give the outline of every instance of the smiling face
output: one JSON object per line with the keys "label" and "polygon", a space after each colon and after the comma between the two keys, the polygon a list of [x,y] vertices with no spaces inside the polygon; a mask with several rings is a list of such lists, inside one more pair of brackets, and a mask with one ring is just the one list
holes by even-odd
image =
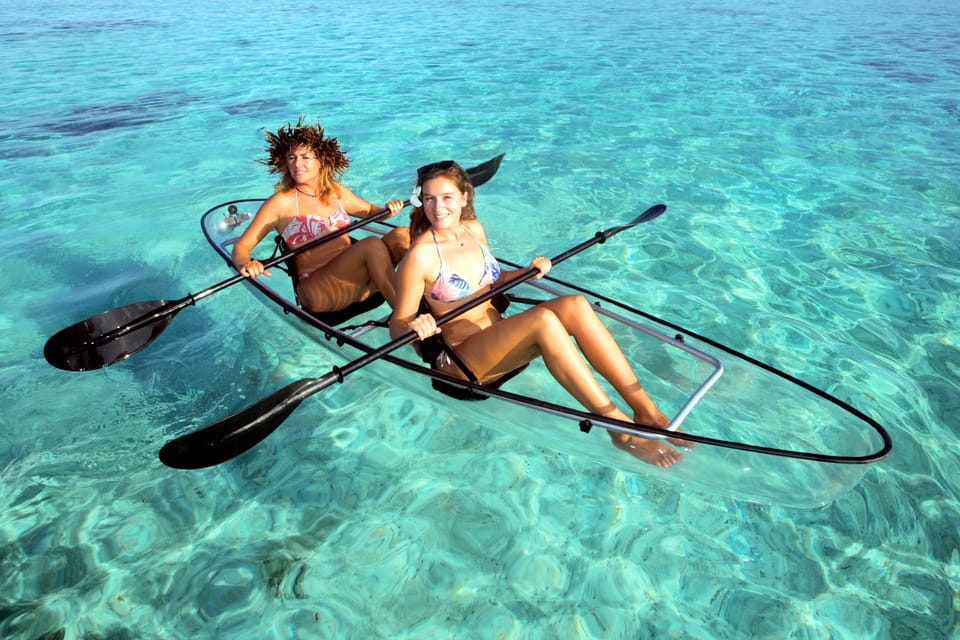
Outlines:
{"label": "smiling face", "polygon": [[474,208],[474,188],[466,171],[454,161],[445,161],[424,166],[418,169],[414,192],[411,196],[411,203],[415,206],[410,215],[410,233],[412,238],[416,238],[434,225],[434,216],[428,216],[427,199],[430,198],[430,210],[438,221],[450,219],[455,211],[457,218],[455,225],[464,220],[476,220]]}
{"label": "smiling face", "polygon": [[[275,132],[265,131],[268,157],[261,161],[270,167],[270,172],[282,174],[275,188],[279,191],[291,189],[298,185],[313,182],[318,193],[327,194],[333,189],[335,181],[349,167],[349,161],[340,148],[336,138],[325,136],[323,128],[318,123],[314,125],[305,124],[302,115],[295,125],[288,125],[281,127]],[[297,167],[296,156],[303,156],[303,168]]]}
{"label": "smiling face", "polygon": [[461,220],[461,213],[468,200],[468,195],[459,189],[457,182],[448,177],[441,176],[424,181],[422,185],[421,198],[423,211],[431,225],[438,230],[459,228]]}
{"label": "smiling face", "polygon": [[286,164],[288,173],[295,184],[300,185],[315,183],[319,176],[319,162],[316,155],[312,149],[306,145],[302,145],[292,149],[286,154]]}

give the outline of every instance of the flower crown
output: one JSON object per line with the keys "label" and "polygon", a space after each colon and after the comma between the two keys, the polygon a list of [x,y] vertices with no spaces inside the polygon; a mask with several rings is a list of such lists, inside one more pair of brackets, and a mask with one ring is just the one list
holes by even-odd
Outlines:
{"label": "flower crown", "polygon": [[271,173],[283,173],[286,169],[286,156],[291,150],[301,146],[305,146],[313,150],[319,160],[331,167],[336,175],[342,175],[351,162],[342,151],[336,138],[332,137],[324,137],[324,130],[319,122],[315,125],[304,124],[304,119],[302,115],[295,125],[288,124],[284,127],[280,127],[275,133],[268,131],[264,134],[268,146],[266,150],[269,157],[261,162],[270,167]]}

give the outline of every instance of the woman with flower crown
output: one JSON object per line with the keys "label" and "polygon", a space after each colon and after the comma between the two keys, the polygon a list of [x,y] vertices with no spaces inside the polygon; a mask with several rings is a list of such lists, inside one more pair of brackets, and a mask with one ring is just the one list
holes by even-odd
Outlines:
{"label": "woman with flower crown", "polygon": [[[382,207],[368,202],[337,181],[349,165],[349,160],[341,150],[336,138],[325,136],[322,126],[304,124],[302,116],[295,125],[288,125],[266,134],[268,158],[262,161],[274,173],[282,174],[273,194],[266,200],[233,248],[232,258],[240,273],[251,278],[270,274],[259,260],[250,258],[252,250],[271,230],[281,235],[290,249],[352,224],[350,216],[366,217],[387,209],[395,216],[403,206],[402,200],[391,200]],[[338,311],[379,291],[392,308],[395,301],[394,268],[410,242],[405,227],[389,233],[384,239],[370,237],[354,242],[345,234],[296,255],[297,279],[296,292],[301,304],[309,311],[318,312]]]}
{"label": "woman with flower crown", "polygon": [[[441,331],[434,319],[483,294],[496,282],[520,275],[521,271],[503,272],[488,248],[485,232],[474,211],[474,189],[465,170],[452,160],[420,167],[411,201],[414,206],[410,219],[411,247],[398,267],[397,298],[390,324],[391,335],[396,338],[411,330],[419,336],[421,349],[437,338],[444,343],[432,363],[432,367],[457,378],[491,384],[541,355],[556,380],[590,412],[606,417],[664,428],[670,423],[642,387],[617,343],[582,295],[555,298],[508,317],[502,315],[489,300],[445,322]],[[680,460],[682,455],[663,441],[610,433],[613,444],[645,462],[666,468]],[[601,387],[588,364],[609,382],[632,411],[632,418],[615,405]],[[551,269],[550,259],[536,256],[530,265],[544,275]],[[684,439],[667,438],[674,444],[686,446]],[[430,313],[419,312],[424,301]]]}

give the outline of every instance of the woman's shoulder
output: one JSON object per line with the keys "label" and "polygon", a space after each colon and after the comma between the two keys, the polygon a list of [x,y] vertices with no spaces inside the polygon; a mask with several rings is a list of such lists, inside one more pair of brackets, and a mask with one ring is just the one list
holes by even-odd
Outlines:
{"label": "woman's shoulder", "polygon": [[289,213],[293,207],[293,190],[286,190],[276,192],[267,198],[263,203],[258,211],[258,216],[271,222],[275,222],[286,217],[292,217]]}
{"label": "woman's shoulder", "polygon": [[429,233],[424,232],[412,241],[405,257],[406,261],[417,268],[426,268],[436,263],[437,253],[435,249]]}
{"label": "woman's shoulder", "polygon": [[335,181],[331,183],[331,194],[336,198],[342,201],[349,200],[356,200],[360,199],[349,187],[339,182]]}
{"label": "woman's shoulder", "polygon": [[263,206],[269,206],[273,207],[278,206],[284,206],[292,202],[295,193],[295,189],[282,189],[275,192],[266,199]]}
{"label": "woman's shoulder", "polygon": [[428,230],[420,234],[415,238],[412,238],[408,252],[413,252],[418,255],[422,253],[426,253],[428,249],[433,247],[434,245],[431,235]]}
{"label": "woman's shoulder", "polygon": [[330,190],[330,196],[336,200],[350,214],[364,213],[369,205],[365,200],[357,195],[349,188],[343,184],[338,182],[332,182]]}
{"label": "woman's shoulder", "polygon": [[476,219],[471,219],[467,220],[461,220],[462,223],[475,238],[482,239],[486,244],[487,240],[485,230],[482,224]]}

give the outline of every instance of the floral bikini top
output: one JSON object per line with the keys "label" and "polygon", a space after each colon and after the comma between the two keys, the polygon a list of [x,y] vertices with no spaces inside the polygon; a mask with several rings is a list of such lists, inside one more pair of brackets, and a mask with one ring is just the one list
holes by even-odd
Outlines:
{"label": "floral bikini top", "polygon": [[484,287],[493,284],[499,279],[501,272],[500,266],[496,259],[479,240],[474,237],[465,226],[461,225],[461,229],[473,238],[482,251],[484,262],[483,272],[478,285],[474,287],[462,276],[450,271],[442,255],[435,233],[431,230],[440,262],[439,272],[430,293],[432,299],[442,302],[455,302],[464,298]]}
{"label": "floral bikini top", "polygon": [[296,215],[287,225],[281,234],[285,242],[291,247],[307,242],[332,231],[341,229],[351,224],[351,218],[345,210],[339,200],[335,198],[339,208],[329,217],[322,217],[314,215],[301,215],[299,211],[299,190],[296,194]]}

